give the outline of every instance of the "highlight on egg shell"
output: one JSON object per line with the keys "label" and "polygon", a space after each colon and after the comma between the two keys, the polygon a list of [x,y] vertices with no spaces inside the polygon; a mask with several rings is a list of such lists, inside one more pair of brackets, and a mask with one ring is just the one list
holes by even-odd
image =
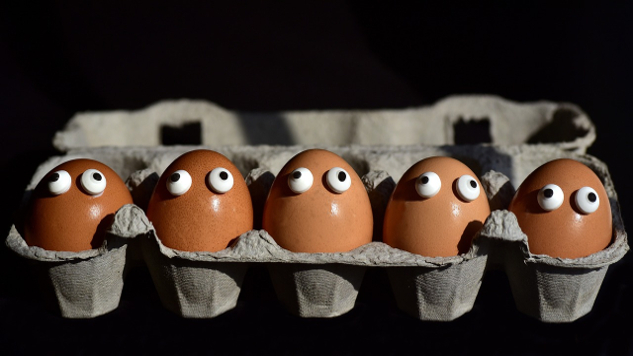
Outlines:
{"label": "highlight on egg shell", "polygon": [[484,221],[490,214],[489,202],[480,182],[472,170],[458,160],[448,157],[431,157],[419,161],[406,171],[396,186],[390,198],[385,212],[383,232],[383,241],[393,247],[428,257],[444,257],[453,256],[467,252],[470,248],[473,238],[483,226]]}
{"label": "highlight on egg shell", "polygon": [[530,253],[563,258],[577,258],[586,256],[602,250],[608,246],[612,239],[612,217],[609,199],[602,183],[596,174],[586,165],[571,159],[558,159],[547,163],[539,167],[522,182],[509,206],[508,210],[516,215],[520,227],[527,236]]}
{"label": "highlight on egg shell", "polygon": [[77,252],[101,247],[105,238],[105,230],[111,225],[114,214],[123,205],[133,203],[131,195],[124,182],[111,168],[100,162],[89,159],[76,159],[61,164],[48,172],[35,188],[30,199],[24,232],[25,242],[31,246],[37,246],[48,250]]}
{"label": "highlight on egg shell", "polygon": [[240,172],[230,160],[220,153],[209,150],[195,150],[183,154],[168,166],[161,176],[148,203],[147,216],[154,226],[157,236],[165,246],[182,251],[202,251],[215,252],[226,249],[238,236],[253,229],[253,210],[251,198],[248,188]]}
{"label": "highlight on egg shell", "polygon": [[263,218],[263,227],[281,247],[294,252],[347,252],[372,241],[373,217],[369,197],[360,178],[349,164],[341,157],[331,152],[320,149],[310,149],[297,154],[281,169],[272,186],[264,207]]}

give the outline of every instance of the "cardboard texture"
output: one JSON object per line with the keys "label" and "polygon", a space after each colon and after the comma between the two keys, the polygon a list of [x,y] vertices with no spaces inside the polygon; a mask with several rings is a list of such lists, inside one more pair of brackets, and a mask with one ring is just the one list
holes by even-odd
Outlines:
{"label": "cardboard texture", "polygon": [[[235,307],[244,275],[250,263],[267,263],[278,299],[290,312],[302,317],[335,317],[352,309],[366,268],[386,268],[397,304],[404,312],[423,320],[451,321],[472,309],[485,271],[490,268],[504,269],[508,275],[517,307],[523,312],[545,322],[571,322],[590,311],[609,264],[621,259],[628,249],[615,191],[606,166],[594,157],[580,154],[593,140],[593,124],[574,106],[548,103],[516,104],[492,97],[448,98],[430,108],[397,111],[355,112],[334,112],[279,114],[300,123],[316,121],[311,115],[336,118],[331,122],[351,120],[380,120],[392,114],[415,123],[411,112],[422,113],[428,118],[439,112],[445,117],[490,118],[492,132],[513,114],[521,114],[521,120],[532,117],[532,121],[520,124],[540,132],[551,125],[553,113],[562,110],[577,112],[572,122],[578,124],[584,137],[559,137],[559,143],[506,145],[508,138],[502,139],[493,134],[493,145],[446,146],[398,145],[370,145],[218,146],[128,147],[129,141],[116,141],[124,147],[98,147],[107,139],[80,132],[99,123],[123,131],[150,133],[168,117],[193,117],[182,114],[194,112],[209,122],[214,120],[207,111],[230,115],[209,103],[182,101],[158,104],[138,113],[81,114],[75,117],[66,130],[56,136],[56,146],[70,149],[64,156],[50,158],[39,167],[27,189],[24,200],[43,175],[60,162],[79,157],[96,159],[108,165],[127,181],[136,205],[125,206],[117,212],[106,243],[99,249],[76,253],[47,251],[26,245],[15,226],[10,233],[6,243],[13,251],[49,272],[62,315],[66,317],[95,317],[116,308],[123,283],[123,267],[142,258],[148,266],[162,302],[166,308],[183,317],[208,319]],[[261,229],[261,210],[276,173],[295,154],[309,147],[326,148],[342,156],[360,175],[370,198],[375,222],[373,242],[346,253],[294,253],[279,247],[268,233]],[[196,148],[209,148],[220,152],[232,160],[246,178],[253,200],[256,229],[241,235],[231,247],[218,252],[188,252],[171,249],[162,244],[140,207],[145,207],[160,174],[180,154]],[[426,257],[393,248],[379,241],[386,204],[399,178],[415,162],[433,155],[451,156],[464,162],[479,176],[494,211],[466,254],[450,257]],[[568,260],[529,254],[526,237],[521,231],[513,214],[505,211],[516,187],[537,166],[557,158],[572,158],[586,164],[601,178],[610,199],[614,225],[614,240],[607,249],[583,258]],[[157,144],[148,138],[140,138],[139,144]],[[220,120],[213,125],[224,127]]]}
{"label": "cardboard texture", "polygon": [[335,146],[352,144],[371,145],[448,145],[472,143],[472,135],[482,130],[487,142],[502,145],[514,145],[526,143],[547,143],[563,149],[584,153],[595,139],[595,127],[586,114],[573,104],[561,104],[543,101],[534,103],[516,103],[494,96],[450,96],[432,106],[397,110],[342,110],[258,113],[230,111],[210,102],[195,100],[163,101],[139,111],[92,112],[76,114],[69,122],[64,130],[57,133],[54,139],[54,146],[63,151],[84,147],[113,146],[157,146],[178,143],[219,146],[224,145],[256,145],[266,143],[275,145],[316,144]]}
{"label": "cardboard texture", "polygon": [[110,312],[118,307],[123,285],[127,246],[125,243],[114,243],[119,238],[111,235],[101,248],[76,253],[70,252],[47,251],[35,246],[27,246],[22,237],[13,226],[7,239],[7,246],[23,258],[31,260],[33,269],[35,274],[41,282],[44,295],[48,298],[48,302],[60,312],[61,316],[69,318],[90,318]]}

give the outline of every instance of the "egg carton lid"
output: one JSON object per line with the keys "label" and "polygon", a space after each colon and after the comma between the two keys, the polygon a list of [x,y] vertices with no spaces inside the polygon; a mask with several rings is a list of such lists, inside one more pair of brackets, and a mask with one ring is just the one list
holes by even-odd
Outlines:
{"label": "egg carton lid", "polygon": [[577,105],[545,101],[518,103],[490,95],[462,95],[448,97],[432,105],[401,109],[367,110],[339,110],[287,111],[260,113],[229,110],[207,101],[186,99],[162,101],[140,110],[78,113],[68,122],[64,129],[56,133],[53,142],[54,146],[63,152],[82,147],[120,146],[203,145],[307,145],[318,144],[332,146],[356,144],[369,145],[451,145],[485,143],[504,145],[547,143],[565,150],[584,153],[596,138],[595,125]]}

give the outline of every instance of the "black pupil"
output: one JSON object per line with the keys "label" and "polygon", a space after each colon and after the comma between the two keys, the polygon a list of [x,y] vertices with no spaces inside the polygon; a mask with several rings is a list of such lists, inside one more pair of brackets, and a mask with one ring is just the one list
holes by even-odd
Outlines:
{"label": "black pupil", "polygon": [[60,177],[58,173],[54,173],[50,178],[51,183],[52,182],[57,182]]}
{"label": "black pupil", "polygon": [[421,180],[422,184],[427,184],[429,182],[429,178],[427,176],[423,176]]}
{"label": "black pupil", "polygon": [[593,203],[594,202],[598,199],[597,198],[595,194],[595,193],[592,192],[588,194],[588,197],[587,195],[589,201]]}
{"label": "black pupil", "polygon": [[219,175],[222,180],[224,180],[228,179],[228,175],[227,172],[223,171],[222,170]]}
{"label": "black pupil", "polygon": [[341,182],[345,181],[346,177],[346,173],[344,172],[339,172],[338,174],[338,178]]}
{"label": "black pupil", "polygon": [[544,195],[546,198],[550,198],[552,197],[554,193],[553,190],[548,188],[544,191]]}
{"label": "black pupil", "polygon": [[97,181],[101,181],[102,179],[102,178],[101,174],[97,173],[93,173],[93,178]]}
{"label": "black pupil", "polygon": [[302,175],[300,171],[294,171],[292,175],[294,179],[299,179]]}
{"label": "black pupil", "polygon": [[470,181],[470,185],[472,188],[476,188],[477,187],[477,183],[473,180]]}
{"label": "black pupil", "polygon": [[172,182],[175,182],[179,181],[180,177],[180,174],[178,173],[173,173],[170,178]]}

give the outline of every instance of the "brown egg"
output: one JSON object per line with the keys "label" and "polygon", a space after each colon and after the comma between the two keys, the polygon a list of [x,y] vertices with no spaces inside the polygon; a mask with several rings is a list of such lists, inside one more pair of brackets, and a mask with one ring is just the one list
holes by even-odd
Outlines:
{"label": "brown egg", "polygon": [[296,252],[346,252],[372,241],[373,219],[369,198],[362,181],[350,165],[337,155],[326,150],[312,149],[301,152],[294,157],[284,166],[275,179],[264,207],[263,220],[263,227],[275,240],[283,248]]}
{"label": "brown egg", "polygon": [[516,215],[520,227],[527,236],[530,253],[543,254],[553,257],[574,258],[586,256],[604,249],[610,244],[612,235],[612,216],[608,197],[600,180],[593,171],[582,163],[569,159],[559,159],[542,165],[529,175],[518,189],[508,209]]}
{"label": "brown egg", "polygon": [[24,230],[25,240],[28,245],[37,246],[49,250],[76,252],[101,247],[105,237],[105,230],[111,223],[115,212],[125,204],[132,204],[131,194],[119,176],[111,169],[102,163],[88,159],[77,159],[63,163],[47,173],[34,190],[30,202],[28,217]]}
{"label": "brown egg", "polygon": [[204,251],[215,252],[226,248],[239,236],[253,228],[253,211],[250,193],[241,174],[232,162],[220,153],[209,150],[196,150],[185,153],[172,162],[162,175],[157,184],[148,204],[147,216],[153,224],[157,234],[163,244],[171,248],[184,251]]}
{"label": "brown egg", "polygon": [[489,203],[479,181],[473,172],[466,165],[455,159],[447,157],[431,157],[418,162],[406,171],[398,183],[388,203],[384,217],[383,241],[393,247],[429,257],[441,257],[454,256],[468,251],[474,236],[481,228],[485,220],[490,214]]}

